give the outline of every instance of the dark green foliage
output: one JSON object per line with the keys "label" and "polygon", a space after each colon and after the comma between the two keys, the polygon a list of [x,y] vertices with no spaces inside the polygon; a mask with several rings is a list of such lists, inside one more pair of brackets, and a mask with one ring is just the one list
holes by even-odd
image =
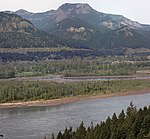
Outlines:
{"label": "dark green foliage", "polygon": [[55,137],[53,133],[52,132],[51,139],[55,139]]}
{"label": "dark green foliage", "polygon": [[[78,128],[74,131],[69,132],[67,137],[63,136],[66,134],[67,130],[62,134],[63,133],[59,132],[57,138],[61,136],[65,137],[59,139],[149,139],[150,135],[150,107],[146,108],[146,110],[142,109],[141,109],[137,111],[133,105],[130,105],[127,111],[131,113],[132,113],[132,116],[130,113],[130,115],[126,113],[126,115],[123,111],[119,114],[118,118],[115,113],[112,118],[107,117],[109,118],[104,122],[102,122],[94,127],[95,126],[89,127],[84,127],[83,122],[80,124],[79,128]],[[140,119],[140,116],[141,117],[145,117],[138,122],[137,120],[133,120],[133,113],[135,119]],[[138,128],[135,135],[135,129],[136,127],[133,125],[138,125],[140,124],[143,126],[138,126],[137,128]],[[127,126],[126,125],[128,122],[129,121],[134,121]]]}
{"label": "dark green foliage", "polygon": [[61,132],[59,132],[56,139],[63,139],[63,136]]}
{"label": "dark green foliage", "polygon": [[15,78],[15,72],[13,71],[4,71],[0,72],[0,79],[6,79],[11,78]]}
{"label": "dark green foliage", "polygon": [[75,138],[78,139],[82,139],[86,137],[86,128],[84,126],[83,122],[82,122],[79,127],[78,129],[77,127]]}
{"label": "dark green foliage", "polygon": [[[102,81],[87,81],[59,83],[54,82],[36,81],[19,80],[15,79],[17,80],[1,80],[0,83],[0,102],[24,101],[35,100],[44,99],[44,100],[60,98],[65,97],[75,96],[82,95],[103,94],[107,94],[123,92],[130,91],[147,89],[150,88],[150,80],[122,80]],[[135,122],[135,118],[136,110],[134,107],[130,107],[127,111],[127,116],[128,121],[126,126],[130,125],[131,123]],[[117,123],[118,119],[117,118],[115,114],[111,123],[110,129],[115,127],[115,130],[117,130]],[[124,117],[123,113],[120,115],[120,119],[123,121]],[[143,132],[146,132],[146,126]],[[148,116],[146,120],[150,120]]]}
{"label": "dark green foliage", "polygon": [[17,32],[0,32],[0,48],[32,48],[37,47],[35,48],[40,47],[40,48],[45,47],[57,47],[58,45],[56,41],[56,44],[53,40],[53,37],[45,35],[39,35],[39,33],[37,32],[33,34],[29,34]]}
{"label": "dark green foliage", "polygon": [[146,116],[145,116],[143,121],[142,124],[142,128],[141,133],[145,135],[147,135],[150,131],[149,127],[150,129],[150,114],[149,110]]}

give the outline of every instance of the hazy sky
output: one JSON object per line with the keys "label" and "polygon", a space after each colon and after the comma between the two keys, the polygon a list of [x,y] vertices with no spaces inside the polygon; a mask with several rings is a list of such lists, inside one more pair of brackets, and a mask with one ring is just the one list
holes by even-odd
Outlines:
{"label": "hazy sky", "polygon": [[32,12],[40,12],[47,11],[52,9],[56,9],[61,5],[64,3],[87,3],[92,6],[92,7],[98,11],[102,12],[115,14],[119,14],[123,15],[128,18],[139,22],[141,23],[145,23],[150,24],[150,0],[0,0],[0,11],[9,10],[15,11],[19,9],[25,9]]}

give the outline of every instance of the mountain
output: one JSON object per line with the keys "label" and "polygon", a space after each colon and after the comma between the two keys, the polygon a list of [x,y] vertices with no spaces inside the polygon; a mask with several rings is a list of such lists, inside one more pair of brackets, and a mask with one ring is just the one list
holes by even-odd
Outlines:
{"label": "mountain", "polygon": [[[150,25],[144,25],[126,18],[121,15],[116,15],[99,12],[93,9],[90,5],[81,3],[73,4],[66,3],[62,5],[56,10],[51,10],[46,12],[40,13],[33,13],[22,9],[15,12],[14,13],[28,20],[39,30],[45,31],[49,34],[56,36],[55,42],[59,42],[68,46],[73,47],[85,48],[96,49],[105,49],[103,48],[110,49],[118,48],[121,50],[128,48],[137,48],[141,47],[150,48]],[[54,39],[52,39],[54,43]],[[13,12],[8,12],[11,13]]]}
{"label": "mountain", "polygon": [[135,29],[150,30],[150,26],[144,27],[146,26],[139,23],[128,19],[121,15],[106,14],[106,13],[99,12],[95,10],[90,6],[87,4],[78,3],[76,4],[71,4],[67,3],[62,5],[56,10],[51,10],[46,12],[40,13],[32,13],[24,10],[20,10],[13,13],[20,15],[20,16],[29,20],[38,28],[42,30],[47,31],[47,29],[52,27],[54,25],[63,20],[67,18],[78,18],[84,21],[97,27],[101,27],[102,26],[106,27],[110,29],[116,29],[126,25],[127,26],[128,26]]}
{"label": "mountain", "polygon": [[52,27],[57,23],[67,18],[73,14],[74,13],[87,13],[91,11],[89,10],[94,10],[87,4],[77,4],[79,5],[71,4],[65,4],[61,6],[56,10],[51,10],[46,12],[40,13],[32,13],[22,9],[15,12],[13,13],[16,14],[31,21],[36,27],[47,32],[47,29]]}
{"label": "mountain", "polygon": [[48,47],[57,46],[57,43],[54,42],[53,37],[42,31],[41,31],[34,27],[34,26],[31,22],[26,19],[20,17],[20,16],[13,14],[6,13],[0,12],[0,47],[7,47],[11,48],[18,47]]}
{"label": "mountain", "polygon": [[22,9],[20,10],[19,10],[13,13],[18,15],[21,16],[23,18],[25,18],[32,22],[36,28],[37,27],[39,29],[44,31],[47,32],[47,29],[51,28],[51,26],[52,26],[57,22],[54,22],[53,15],[53,13],[56,11],[53,11],[53,10],[42,13],[32,13]]}
{"label": "mountain", "polygon": [[111,48],[112,49],[116,48],[123,49],[130,47],[130,48],[149,47],[149,43],[150,41],[144,36],[135,31],[134,29],[127,26],[124,26],[120,28],[113,30],[106,28],[102,26],[101,28],[98,28],[81,20],[77,18],[67,18],[60,22],[50,30],[51,34],[55,35],[56,36],[62,37],[66,43],[67,44],[71,46],[78,47],[91,48],[95,49],[107,48],[105,49]]}
{"label": "mountain", "polygon": [[[81,40],[85,40],[92,39],[92,36],[97,34],[98,35],[102,35],[100,31],[95,27],[94,26],[87,23],[77,18],[67,18],[60,22],[51,29],[50,30],[49,32],[52,34],[56,35],[57,36],[61,36],[59,37],[65,38],[67,37],[68,39]],[[104,31],[105,29],[103,28],[100,30]]]}
{"label": "mountain", "polygon": [[20,32],[28,34],[37,32],[37,30],[33,25],[31,22],[16,15],[12,14],[0,13],[0,32],[11,32],[13,31]]}
{"label": "mountain", "polygon": [[146,37],[132,28],[128,26],[124,26],[120,28],[119,28],[115,30],[114,30],[108,34],[107,35],[107,40],[106,38],[107,43],[106,46],[110,46],[112,48],[116,47],[120,49],[125,48],[142,48],[142,47],[146,48],[150,48],[150,40]]}
{"label": "mountain", "polygon": [[100,37],[101,36],[102,38],[102,34],[98,29],[91,25],[77,18],[67,18],[60,22],[52,28],[49,32],[54,35],[59,37],[63,38],[64,42],[70,46],[86,48],[91,48],[92,45],[94,49],[95,47],[95,45],[93,43],[95,39],[95,42],[97,38],[96,36]]}

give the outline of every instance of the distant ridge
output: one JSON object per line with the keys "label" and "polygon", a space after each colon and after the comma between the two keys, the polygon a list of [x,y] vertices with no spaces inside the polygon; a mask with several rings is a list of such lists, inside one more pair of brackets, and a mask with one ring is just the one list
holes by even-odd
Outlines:
{"label": "distant ridge", "polygon": [[[66,3],[62,5],[56,10],[51,10],[46,12],[40,13],[32,13],[22,9],[15,12],[14,13],[19,15],[30,20],[36,27],[40,28],[39,24],[40,26],[42,23],[44,27],[45,25],[45,28],[49,27],[48,24],[51,25],[55,24],[69,17],[76,17],[81,18],[87,22],[88,22],[91,24],[98,26],[103,26],[107,27],[111,29],[116,29],[122,27],[122,25],[126,25],[136,29],[146,29],[145,26],[135,21],[130,20],[121,15],[106,14],[95,10],[89,5],[85,3],[86,4],[81,3],[73,4]],[[146,27],[149,28],[150,28],[150,26]],[[49,21],[46,23],[44,22]],[[39,22],[41,23],[38,23]]]}

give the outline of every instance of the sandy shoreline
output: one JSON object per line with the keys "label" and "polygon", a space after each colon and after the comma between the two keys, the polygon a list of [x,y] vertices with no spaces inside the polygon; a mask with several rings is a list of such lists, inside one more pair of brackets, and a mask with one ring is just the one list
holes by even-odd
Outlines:
{"label": "sandy shoreline", "polygon": [[79,96],[69,97],[57,99],[49,100],[38,100],[34,101],[20,102],[4,103],[0,103],[0,109],[3,108],[10,108],[23,107],[38,106],[51,106],[64,104],[73,102],[78,101],[91,99],[106,98],[121,96],[134,95],[142,94],[146,93],[150,93],[150,89],[146,89],[148,90],[137,91],[133,91],[120,93],[104,94],[100,94],[87,96]]}

